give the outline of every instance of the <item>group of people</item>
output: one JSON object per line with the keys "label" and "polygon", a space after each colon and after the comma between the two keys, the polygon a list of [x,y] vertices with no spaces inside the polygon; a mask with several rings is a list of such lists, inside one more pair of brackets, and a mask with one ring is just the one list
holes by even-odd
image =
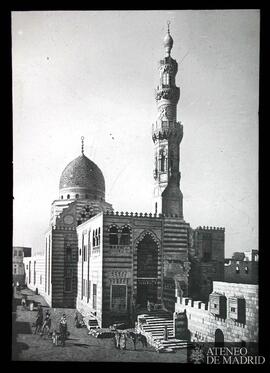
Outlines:
{"label": "group of people", "polygon": [[54,336],[53,340],[54,344],[58,345],[57,344],[58,338],[55,337],[59,335],[60,342],[62,346],[65,346],[65,342],[67,338],[68,333],[67,326],[67,321],[66,316],[67,315],[63,314],[60,320],[59,327],[59,331],[58,333],[55,329],[52,333],[50,332],[51,326],[51,316],[49,310],[46,310],[45,317],[43,317],[43,311],[41,306],[39,304],[38,309],[38,311],[36,320],[35,325],[35,329],[34,334],[35,334],[39,333],[41,337],[42,336],[46,334],[47,334],[47,336],[51,335]]}
{"label": "group of people", "polygon": [[121,332],[117,330],[115,330],[115,337],[114,335],[115,341],[115,346],[117,349],[126,350],[127,339],[130,338],[131,338],[132,341],[134,346],[134,350],[136,350],[136,346],[138,342],[141,342],[143,347],[147,347],[147,340],[145,336],[140,333],[133,332],[129,331],[123,331]]}
{"label": "group of people", "polygon": [[118,349],[125,350],[126,348],[127,337],[127,333],[125,332],[119,332],[117,329],[115,332],[115,337],[114,335],[115,341],[115,347]]}

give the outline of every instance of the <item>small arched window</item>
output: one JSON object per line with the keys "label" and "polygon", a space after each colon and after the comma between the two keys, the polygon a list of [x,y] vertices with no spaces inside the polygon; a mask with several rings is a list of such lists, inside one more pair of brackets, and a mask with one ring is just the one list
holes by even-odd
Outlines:
{"label": "small arched window", "polygon": [[111,227],[110,230],[109,237],[109,241],[110,245],[118,245],[118,231],[117,227]]}
{"label": "small arched window", "polygon": [[95,230],[93,230],[92,239],[92,246],[95,247],[96,245],[96,239],[95,234]]}
{"label": "small arched window", "polygon": [[88,194],[87,195],[86,193],[85,198],[88,199]]}
{"label": "small arched window", "polygon": [[96,228],[95,232],[96,242],[96,246],[100,245],[99,244],[98,230]]}
{"label": "small arched window", "polygon": [[100,228],[98,228],[98,245],[100,245]]}
{"label": "small arched window", "polygon": [[121,234],[120,241],[120,245],[130,245],[130,228],[128,227],[123,227]]}
{"label": "small arched window", "polygon": [[68,193],[67,198],[68,199],[70,199],[70,195]]}
{"label": "small arched window", "polygon": [[63,199],[63,195],[61,195],[61,199]]}
{"label": "small arched window", "polygon": [[75,196],[77,200],[79,198],[79,194],[77,194]]}

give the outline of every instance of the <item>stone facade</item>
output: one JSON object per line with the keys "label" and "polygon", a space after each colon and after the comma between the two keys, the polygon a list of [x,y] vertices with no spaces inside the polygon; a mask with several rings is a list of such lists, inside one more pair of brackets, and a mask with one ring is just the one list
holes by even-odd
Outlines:
{"label": "stone facade", "polygon": [[[189,225],[179,218],[150,214],[112,213],[101,213],[77,227],[79,244],[77,306],[80,312],[87,318],[95,317],[98,321],[99,325],[106,326],[120,320],[128,322],[134,320],[136,310],[147,310],[147,301],[156,304],[163,304],[164,308],[173,310],[175,298],[175,288],[182,289],[183,294],[187,294],[188,284],[188,231]],[[93,291],[95,286],[95,295]]]}
{"label": "stone facade", "polygon": [[[177,297],[177,301],[175,305],[175,312],[178,313],[186,312],[188,332],[190,341],[205,342],[215,342],[218,334],[224,336],[224,342],[257,342],[259,325],[258,316],[258,285],[232,283],[213,281],[213,292],[210,296],[209,302],[205,303],[199,301],[195,301],[189,298],[184,298]],[[221,298],[225,301],[225,308],[221,308]]]}

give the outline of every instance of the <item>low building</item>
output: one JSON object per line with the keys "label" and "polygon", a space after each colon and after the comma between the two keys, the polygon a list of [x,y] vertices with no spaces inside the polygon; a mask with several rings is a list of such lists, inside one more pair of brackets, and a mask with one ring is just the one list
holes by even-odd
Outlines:
{"label": "low building", "polygon": [[17,246],[13,247],[13,257],[12,261],[13,269],[12,273],[13,275],[13,281],[16,285],[17,281],[22,286],[25,282],[25,274],[23,262],[23,258],[26,256],[31,256],[31,248],[27,247],[24,247]]}
{"label": "low building", "polygon": [[227,282],[239,283],[250,284],[258,284],[258,277],[259,257],[258,250],[251,250],[253,251],[239,253],[239,252],[233,254],[232,258],[226,258],[224,266],[224,280]]}
{"label": "low building", "polygon": [[242,343],[257,342],[259,326],[258,315],[259,304],[258,295],[258,285],[222,282],[213,281],[213,291],[209,297],[209,302],[205,303],[188,298],[177,296],[177,301],[175,305],[175,314],[186,312],[189,340],[193,342],[237,342]]}
{"label": "low building", "polygon": [[44,276],[45,270],[45,263],[44,256],[42,255],[34,255],[36,256],[28,257],[24,258],[23,262],[25,271],[25,283],[28,288],[40,294],[45,297],[45,280]]}

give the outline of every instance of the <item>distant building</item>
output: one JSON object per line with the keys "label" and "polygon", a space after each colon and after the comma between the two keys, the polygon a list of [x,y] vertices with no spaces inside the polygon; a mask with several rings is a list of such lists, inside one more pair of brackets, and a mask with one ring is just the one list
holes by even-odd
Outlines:
{"label": "distant building", "polygon": [[196,300],[207,301],[211,292],[213,291],[213,281],[224,281],[224,240],[225,232],[224,228],[210,227],[199,227],[191,231],[189,257],[191,265],[189,276],[189,290],[188,292],[189,296]]}
{"label": "distant building", "polygon": [[16,285],[17,281],[20,285],[24,284],[25,279],[25,275],[23,262],[23,258],[26,256],[31,256],[31,248],[27,247],[23,247],[15,246],[17,247],[13,247],[13,261],[12,259],[13,270],[12,275],[13,273],[13,281]]}
{"label": "distant building", "polygon": [[258,250],[252,250],[250,251],[233,253],[232,258],[226,258],[224,266],[224,281],[229,282],[237,283],[254,284],[258,284],[258,277],[259,255]]}

